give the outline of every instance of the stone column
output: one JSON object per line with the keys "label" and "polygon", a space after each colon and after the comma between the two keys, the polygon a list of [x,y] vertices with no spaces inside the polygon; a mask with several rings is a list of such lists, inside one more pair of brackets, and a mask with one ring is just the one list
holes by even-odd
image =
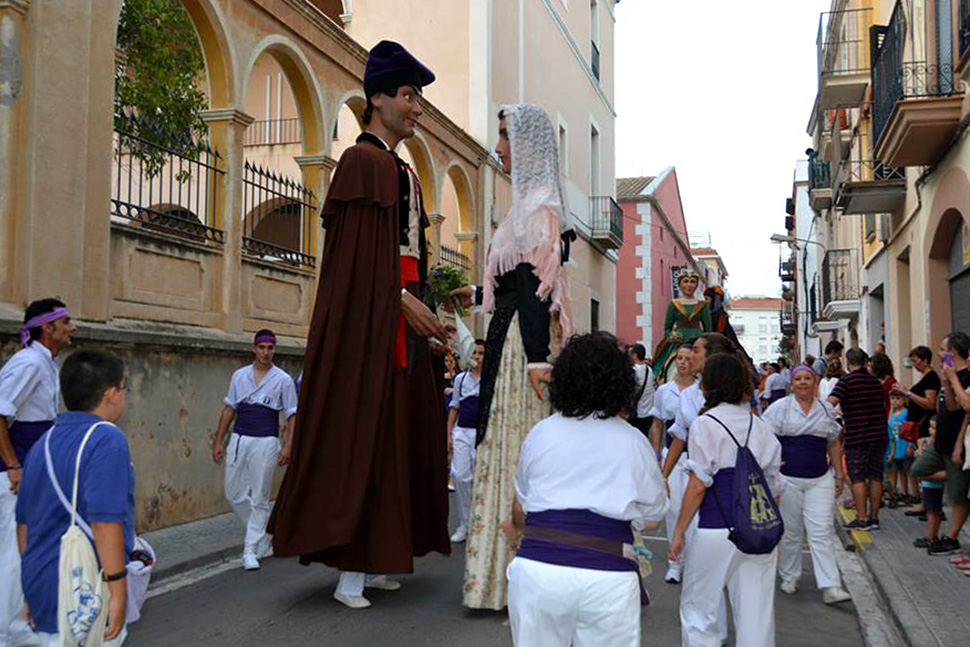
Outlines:
{"label": "stone column", "polygon": [[432,255],[431,266],[441,263],[441,227],[447,216],[440,214],[427,214],[431,224],[431,241],[430,250]]}
{"label": "stone column", "polygon": [[305,243],[305,251],[314,255],[316,259],[316,279],[313,284],[313,290],[306,296],[309,300],[307,326],[312,317],[316,288],[322,274],[323,245],[325,232],[322,228],[322,223],[319,214],[329,189],[330,180],[337,161],[325,154],[301,156],[293,158],[300,165],[304,185],[314,193],[316,201],[315,210],[311,216],[312,220],[307,225],[308,239]]}
{"label": "stone column", "polygon": [[204,111],[201,116],[209,127],[211,146],[219,152],[223,160],[225,173],[219,176],[216,183],[217,191],[214,202],[214,226],[225,232],[221,293],[221,298],[218,305],[224,332],[243,333],[244,326],[242,270],[243,202],[243,176],[244,166],[243,139],[246,128],[254,121],[253,117],[237,109],[227,108]]}
{"label": "stone column", "polygon": [[17,135],[20,129],[19,109],[24,70],[23,55],[23,25],[30,0],[0,0],[0,161],[0,218],[0,301],[11,301],[20,295],[15,295],[14,230],[16,217],[18,213],[18,196],[17,169],[22,164]]}

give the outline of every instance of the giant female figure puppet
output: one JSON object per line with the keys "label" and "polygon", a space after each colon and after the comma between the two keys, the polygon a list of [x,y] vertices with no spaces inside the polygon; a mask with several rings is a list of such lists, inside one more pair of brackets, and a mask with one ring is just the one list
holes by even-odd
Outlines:
{"label": "giant female figure puppet", "polygon": [[694,269],[686,268],[677,275],[677,283],[682,296],[671,300],[667,310],[664,327],[665,337],[658,345],[654,354],[654,372],[658,382],[664,383],[673,371],[673,360],[680,344],[691,343],[705,332],[710,332],[712,327],[709,306],[707,300],[696,295],[699,286],[700,276]]}
{"label": "giant female figure puppet", "polygon": [[513,202],[509,212],[496,231],[489,250],[483,290],[464,289],[459,295],[470,299],[474,293],[492,315],[488,329],[481,387],[477,453],[467,545],[463,604],[471,608],[503,609],[507,602],[506,569],[515,553],[498,525],[511,515],[515,496],[514,481],[520,447],[530,429],[550,413],[544,386],[549,381],[551,356],[570,327],[566,306],[565,262],[572,232],[566,232],[564,199],[561,186],[555,129],[543,108],[530,104],[505,106],[500,114],[500,139],[497,149],[506,172],[512,174]]}

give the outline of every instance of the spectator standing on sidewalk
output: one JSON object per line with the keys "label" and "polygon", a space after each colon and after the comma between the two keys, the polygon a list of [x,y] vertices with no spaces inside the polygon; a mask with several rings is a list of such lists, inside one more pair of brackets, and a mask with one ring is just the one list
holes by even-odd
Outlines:
{"label": "spectator standing on sidewalk", "polygon": [[[922,490],[922,505],[926,520],[926,528],[924,537],[918,538],[914,541],[914,547],[927,549],[939,543],[939,531],[942,519],[944,485],[943,481],[931,481],[925,480],[920,482]],[[929,422],[930,434],[927,438],[919,438],[918,447],[916,452],[917,458],[925,452],[926,446],[934,442],[936,434],[936,416],[932,416]]]}
{"label": "spectator standing on sidewalk", "polygon": [[[272,507],[270,500],[276,465],[287,465],[292,451],[297,400],[294,383],[287,373],[273,364],[276,348],[276,337],[272,331],[263,329],[256,333],[252,346],[255,362],[235,371],[231,379],[213,446],[213,460],[219,465],[226,457],[225,486],[226,497],[246,528],[242,565],[245,570],[258,570],[258,560],[269,552],[269,539],[266,528]],[[279,433],[281,412],[285,417],[287,428],[286,444],[281,448]],[[225,438],[233,421],[234,425],[227,451],[224,447]]]}
{"label": "spectator standing on sidewalk", "polygon": [[910,501],[909,478],[909,470],[912,464],[914,451],[911,443],[900,437],[903,425],[907,420],[908,411],[905,407],[905,399],[900,393],[893,391],[890,398],[891,407],[888,425],[889,449],[887,456],[889,463],[888,473],[889,493],[888,507],[893,508]]}
{"label": "spectator standing on sidewalk", "polygon": [[890,395],[897,383],[894,374],[894,367],[890,358],[886,354],[877,353],[870,358],[869,365],[870,373],[876,377],[882,385],[884,396],[884,405],[887,411],[891,411]]}
{"label": "spectator standing on sidewalk", "polygon": [[[936,410],[938,396],[942,387],[939,376],[932,367],[933,353],[929,347],[920,345],[911,350],[908,357],[912,368],[918,373],[919,377],[914,385],[908,390],[897,384],[894,390],[907,398],[907,420],[919,424],[919,438],[925,438],[929,436],[929,422]],[[919,490],[919,480],[910,473],[911,489],[910,503],[920,503]],[[913,510],[914,516],[923,513],[922,509]]]}
{"label": "spectator standing on sidewalk", "polygon": [[827,363],[826,368],[818,388],[818,394],[819,398],[825,400],[845,373],[841,359],[836,359]]}
{"label": "spectator standing on sidewalk", "polygon": [[970,511],[968,492],[970,488],[970,472],[963,470],[963,446],[966,412],[970,410],[970,361],[970,336],[963,332],[952,332],[943,339],[939,349],[942,362],[942,392],[938,399],[936,434],[934,442],[926,447],[923,453],[913,465],[912,474],[918,478],[930,481],[945,481],[948,497],[953,506],[952,517],[949,530],[938,542],[927,549],[930,555],[948,555],[958,552],[961,548],[958,537]]}
{"label": "spectator standing on sidewalk", "polygon": [[866,370],[868,355],[860,349],[854,348],[845,353],[849,372],[839,380],[828,397],[829,404],[841,407],[845,427],[844,450],[857,518],[846,525],[847,529],[861,529],[874,530],[879,528],[878,516],[883,488],[884,460],[888,442],[886,427],[888,416],[884,403],[882,383]]}
{"label": "spectator standing on sidewalk", "polygon": [[472,489],[475,467],[475,442],[479,418],[480,383],[485,352],[485,340],[477,339],[475,343],[468,370],[455,376],[453,394],[450,401],[447,423],[452,455],[450,473],[455,491],[458,505],[458,526],[449,539],[456,543],[464,542],[467,538]]}
{"label": "spectator standing on sidewalk", "polygon": [[837,340],[832,340],[826,345],[825,349],[824,356],[816,359],[812,366],[813,369],[819,377],[827,377],[827,366],[835,361],[841,362],[842,355],[844,348],[843,344]]}
{"label": "spectator standing on sidewalk", "polygon": [[634,408],[628,422],[649,439],[653,420],[650,413],[653,408],[656,387],[651,366],[646,355],[646,349],[643,344],[635,343],[629,347],[629,352],[634,364],[634,369],[637,386],[635,398]]}

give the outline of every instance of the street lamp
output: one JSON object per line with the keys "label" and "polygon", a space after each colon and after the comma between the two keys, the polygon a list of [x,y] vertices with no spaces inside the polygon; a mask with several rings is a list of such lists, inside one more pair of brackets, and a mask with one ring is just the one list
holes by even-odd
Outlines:
{"label": "street lamp", "polygon": [[787,243],[789,244],[798,243],[813,244],[819,246],[824,250],[826,249],[824,245],[814,240],[797,238],[798,237],[782,234],[772,234],[770,238],[770,243],[783,244]]}

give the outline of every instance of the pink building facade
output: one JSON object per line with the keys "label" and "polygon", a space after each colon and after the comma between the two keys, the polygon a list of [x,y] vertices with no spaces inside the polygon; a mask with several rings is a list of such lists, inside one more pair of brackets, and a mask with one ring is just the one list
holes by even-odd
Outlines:
{"label": "pink building facade", "polygon": [[643,342],[650,354],[663,337],[664,321],[668,304],[675,295],[674,277],[679,270],[687,266],[699,269],[690,252],[686,225],[675,168],[669,167],[656,177],[621,178],[617,180],[617,198],[624,215],[624,246],[620,249],[617,270],[617,293],[616,324],[618,338],[627,343]]}

